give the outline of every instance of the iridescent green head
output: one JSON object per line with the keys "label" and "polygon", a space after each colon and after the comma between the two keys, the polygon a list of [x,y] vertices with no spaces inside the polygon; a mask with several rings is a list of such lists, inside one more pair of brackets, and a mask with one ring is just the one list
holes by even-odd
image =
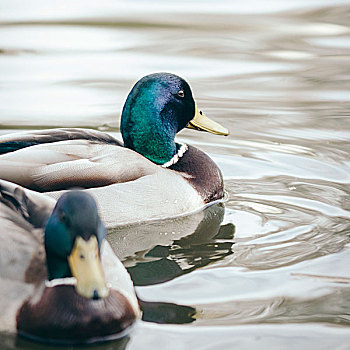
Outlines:
{"label": "iridescent green head", "polygon": [[[137,82],[130,92],[125,103],[121,118],[121,131],[125,146],[141,154],[157,164],[163,164],[169,161],[177,152],[178,146],[175,142],[175,136],[177,132],[189,125],[195,116],[197,109],[189,84],[183,79],[171,73],[156,73],[144,77]],[[213,132],[210,128],[204,129],[195,124],[195,128]],[[200,117],[204,116],[200,111]]]}
{"label": "iridescent green head", "polygon": [[183,79],[175,75],[167,73],[156,73],[144,77],[137,82],[129,94],[123,109],[121,120],[121,130],[125,146],[132,149],[158,164],[163,164],[171,159],[177,153],[177,147],[174,140],[176,133],[185,127],[193,117],[195,112],[195,104],[190,87]]}
{"label": "iridescent green head", "polygon": [[107,296],[108,292],[104,278],[100,257],[100,248],[106,232],[105,228],[99,217],[95,200],[88,194],[82,191],[71,191],[62,195],[59,199],[46,225],[45,232],[45,246],[48,275],[49,280],[71,277],[75,277],[77,281],[76,288],[78,293],[89,298],[97,298]]}

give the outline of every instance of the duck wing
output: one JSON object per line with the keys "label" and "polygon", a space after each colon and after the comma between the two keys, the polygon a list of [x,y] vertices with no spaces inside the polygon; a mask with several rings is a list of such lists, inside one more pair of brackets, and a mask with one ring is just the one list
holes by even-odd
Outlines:
{"label": "duck wing", "polygon": [[37,191],[50,191],[66,189],[74,187],[92,188],[133,181],[141,177],[154,173],[158,167],[150,161],[133,151],[115,144],[108,144],[93,140],[75,139],[64,141],[40,144],[20,149],[13,152],[0,155],[0,178],[13,182]]}
{"label": "duck wing", "polygon": [[45,253],[43,243],[43,228],[52,208],[55,204],[55,200],[42,194],[27,190],[15,184],[0,180],[0,222],[1,234],[0,257],[0,307],[2,311],[0,314],[0,331],[14,331],[17,311],[28,297],[33,293],[35,286],[42,282],[46,277]]}
{"label": "duck wing", "polygon": [[0,154],[4,154],[35,145],[51,143],[69,140],[89,140],[107,144],[111,144],[119,146],[122,146],[122,143],[110,135],[106,133],[94,130],[78,128],[60,128],[56,129],[47,129],[36,131],[29,131],[18,133],[14,133],[0,136]]}

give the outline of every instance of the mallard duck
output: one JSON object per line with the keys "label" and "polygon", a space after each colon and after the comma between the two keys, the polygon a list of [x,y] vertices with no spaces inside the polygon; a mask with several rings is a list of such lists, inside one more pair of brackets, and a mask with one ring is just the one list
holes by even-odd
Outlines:
{"label": "mallard duck", "polygon": [[1,296],[0,331],[14,332],[17,328],[18,334],[36,340],[55,343],[88,343],[113,339],[123,336],[140,315],[139,306],[129,274],[105,240],[105,228],[98,214],[95,201],[87,192],[77,190],[64,193],[57,202],[51,198],[39,193],[24,189],[17,185],[0,180],[0,222],[2,243],[0,247],[0,290]]}
{"label": "mallard duck", "polygon": [[[56,198],[60,196],[60,191],[78,186],[86,188],[97,200],[103,220],[108,227],[120,224],[170,217],[191,212],[223,198],[224,194],[222,174],[217,165],[203,152],[192,146],[175,142],[175,135],[185,127],[209,132],[220,135],[228,135],[228,130],[205,116],[196,106],[189,84],[183,79],[171,73],[156,73],[144,77],[137,82],[129,93],[122,112],[120,128],[124,144],[105,133],[91,130],[77,129],[58,129],[12,134],[0,137],[0,178],[11,181],[37,191],[46,192]],[[116,206],[116,197],[122,205]]]}

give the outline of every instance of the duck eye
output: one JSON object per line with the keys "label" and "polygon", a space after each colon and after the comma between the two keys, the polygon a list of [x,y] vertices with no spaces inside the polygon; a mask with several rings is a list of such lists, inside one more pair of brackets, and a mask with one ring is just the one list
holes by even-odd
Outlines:
{"label": "duck eye", "polygon": [[82,254],[80,254],[80,258],[81,260],[85,260],[85,256]]}
{"label": "duck eye", "polygon": [[177,97],[178,96],[182,98],[185,96],[184,91],[183,90],[179,90],[177,93]]}

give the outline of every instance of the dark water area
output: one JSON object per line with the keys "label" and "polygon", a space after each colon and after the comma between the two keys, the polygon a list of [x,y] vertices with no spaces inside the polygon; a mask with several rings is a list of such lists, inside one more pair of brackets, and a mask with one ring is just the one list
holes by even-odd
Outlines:
{"label": "dark water area", "polygon": [[[120,341],[94,346],[88,349],[251,349],[255,348],[288,349],[350,349],[350,44],[350,1],[324,0],[260,1],[248,0],[243,3],[226,1],[135,1],[89,1],[79,2],[34,0],[30,2],[3,0],[0,4],[0,135],[22,129],[63,126],[91,127],[110,132],[119,137],[119,119],[125,97],[136,80],[150,72],[169,71],[185,77],[190,83],[199,107],[210,117],[231,130],[230,136],[223,137],[187,130],[178,134],[178,140],[196,146],[211,156],[223,172],[228,199],[224,206],[215,205],[202,212],[185,217],[116,228],[108,232],[108,240],[133,277],[139,297],[146,301],[144,319],[137,324],[128,337]],[[0,337],[1,349],[47,349],[47,345],[38,345],[3,333]]]}

